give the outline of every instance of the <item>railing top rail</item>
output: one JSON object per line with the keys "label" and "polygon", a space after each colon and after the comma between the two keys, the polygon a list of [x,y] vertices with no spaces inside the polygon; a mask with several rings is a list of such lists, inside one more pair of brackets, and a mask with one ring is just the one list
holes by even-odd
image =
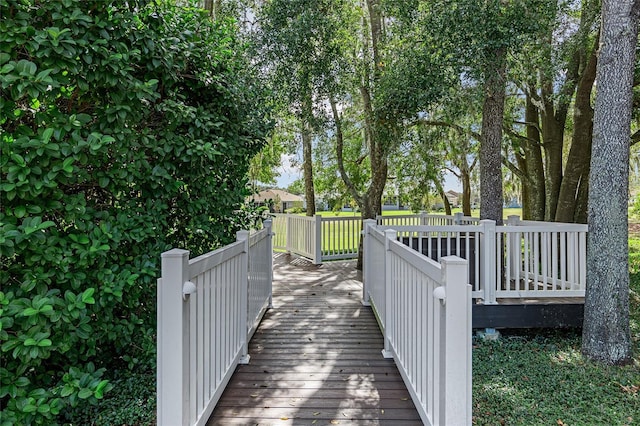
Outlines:
{"label": "railing top rail", "polygon": [[263,228],[263,229],[255,231],[250,234],[250,245],[253,245],[259,241],[267,237],[268,235],[268,231],[270,231],[266,228]]}
{"label": "railing top rail", "polygon": [[532,221],[527,221],[526,225],[506,225],[501,227],[497,227],[497,231],[506,233],[527,232],[588,232],[588,225],[584,224],[575,224],[557,223],[543,222],[534,225],[530,223]]}
{"label": "railing top rail", "polygon": [[435,279],[440,279],[441,270],[441,266],[440,264],[407,246],[394,240],[389,242],[389,250],[396,254],[406,261],[421,272]]}
{"label": "railing top rail", "polygon": [[189,260],[189,271],[190,279],[195,277],[204,272],[219,265],[232,258],[238,255],[244,251],[244,241],[237,241],[231,244]]}
{"label": "railing top rail", "polygon": [[433,225],[406,226],[394,225],[378,225],[377,228],[383,230],[391,229],[400,232],[463,232],[467,233],[472,232],[481,232],[484,228],[480,225],[447,225],[443,226]]}
{"label": "railing top rail", "polygon": [[370,235],[380,242],[384,243],[385,235],[383,230],[379,229],[381,227],[375,226],[373,227],[369,227],[369,235]]}
{"label": "railing top rail", "polygon": [[362,217],[360,216],[351,216],[339,217],[331,216],[329,217],[325,216],[321,216],[323,222],[342,221],[362,221]]}

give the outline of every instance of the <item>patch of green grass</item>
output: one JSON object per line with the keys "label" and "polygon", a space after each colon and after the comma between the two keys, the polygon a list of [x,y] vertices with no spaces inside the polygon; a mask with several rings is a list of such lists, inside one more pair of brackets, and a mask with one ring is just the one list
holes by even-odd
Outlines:
{"label": "patch of green grass", "polygon": [[476,425],[629,425],[640,423],[640,373],[636,358],[636,365],[621,367],[602,366],[585,360],[580,353],[580,335],[574,332],[542,332],[506,335],[496,342],[476,342],[473,354],[473,420]]}

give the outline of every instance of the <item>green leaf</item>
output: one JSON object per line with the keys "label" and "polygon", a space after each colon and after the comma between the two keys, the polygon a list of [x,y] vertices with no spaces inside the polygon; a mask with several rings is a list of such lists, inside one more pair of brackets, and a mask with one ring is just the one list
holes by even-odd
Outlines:
{"label": "green leaf", "polygon": [[37,346],[42,347],[48,347],[52,346],[52,341],[49,339],[43,339],[37,343]]}
{"label": "green leaf", "polygon": [[62,168],[65,172],[70,173],[72,173],[74,169],[73,166],[73,164],[75,160],[73,157],[68,157],[70,158],[66,158],[63,162]]}
{"label": "green leaf", "polygon": [[83,388],[83,390],[82,388],[78,394],[78,397],[81,399],[86,399],[92,396],[94,392],[87,388]]}
{"label": "green leaf", "polygon": [[17,62],[16,66],[16,71],[21,74],[24,74],[33,75],[36,73],[37,67],[35,63],[34,63],[24,59]]}
{"label": "green leaf", "polygon": [[109,382],[107,381],[109,380],[102,380],[98,385],[96,388],[96,390],[94,392],[94,396],[98,399],[102,399],[104,392],[105,389]]}
{"label": "green leaf", "polygon": [[24,346],[35,346],[37,345],[37,341],[35,339],[31,338],[27,338],[24,343]]}
{"label": "green leaf", "polygon": [[24,377],[19,377],[19,378],[15,380],[14,384],[19,387],[23,387],[27,386],[30,382],[30,381],[28,378]]}
{"label": "green leaf", "polygon": [[23,310],[22,313],[23,316],[30,316],[37,315],[39,312],[40,311],[31,307],[30,307]]}
{"label": "green leaf", "polygon": [[92,297],[96,289],[92,288],[87,288],[83,293],[81,298],[82,302],[86,303],[87,304],[94,304],[96,300]]}
{"label": "green leaf", "polygon": [[54,129],[52,128],[48,128],[46,129],[45,129],[42,136],[43,142],[45,144],[49,142],[54,132]]}
{"label": "green leaf", "polygon": [[16,206],[18,207],[14,208],[14,216],[17,218],[21,218],[25,216],[27,211],[26,206]]}
{"label": "green leaf", "polygon": [[66,397],[74,393],[75,389],[75,388],[69,385],[65,385],[62,389],[60,394],[62,397]]}
{"label": "green leaf", "polygon": [[22,412],[27,413],[32,413],[37,411],[37,407],[35,405],[31,404],[27,404],[22,408]]}

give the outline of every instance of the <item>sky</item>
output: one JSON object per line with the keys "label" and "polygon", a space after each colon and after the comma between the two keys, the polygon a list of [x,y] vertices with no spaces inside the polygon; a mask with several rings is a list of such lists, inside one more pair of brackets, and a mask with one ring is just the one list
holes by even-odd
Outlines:
{"label": "sky", "polygon": [[[301,168],[294,166],[292,163],[293,156],[289,155],[283,155],[281,159],[281,165],[279,169],[280,175],[277,179],[277,187],[282,188],[286,188],[295,180],[302,178],[302,172]],[[446,172],[444,187],[445,191],[452,190],[458,192],[462,192],[462,185],[458,178],[449,172]]]}

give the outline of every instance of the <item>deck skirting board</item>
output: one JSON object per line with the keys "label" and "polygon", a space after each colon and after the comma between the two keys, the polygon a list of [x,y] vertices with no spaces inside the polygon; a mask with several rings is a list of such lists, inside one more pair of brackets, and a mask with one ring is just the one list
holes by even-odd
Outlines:
{"label": "deck skirting board", "polygon": [[584,313],[584,303],[519,303],[514,301],[507,304],[498,304],[492,305],[474,304],[472,308],[472,328],[582,328]]}

